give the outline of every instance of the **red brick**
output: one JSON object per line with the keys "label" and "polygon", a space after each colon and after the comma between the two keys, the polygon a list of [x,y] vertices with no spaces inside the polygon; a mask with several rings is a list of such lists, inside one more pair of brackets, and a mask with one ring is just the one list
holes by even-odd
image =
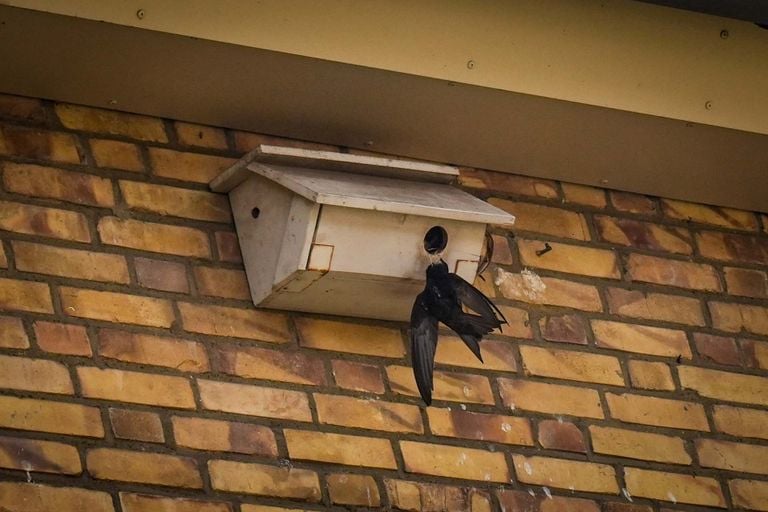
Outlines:
{"label": "red brick", "polygon": [[80,474],[82,470],[78,450],[73,446],[56,442],[0,436],[0,467],[8,469],[72,475]]}
{"label": "red brick", "polygon": [[687,359],[691,359],[692,355],[686,335],[683,331],[639,325],[600,320],[592,320],[592,327],[596,343],[599,347],[637,353],[648,354],[666,357],[676,357],[681,356]]}
{"label": "red brick", "polygon": [[157,142],[168,142],[162,120],[156,118],[133,114],[69,104],[56,104],[55,109],[56,113],[64,126],[70,129],[116,135],[148,141]]}
{"label": "red brick", "polygon": [[543,448],[548,449],[585,453],[586,449],[582,433],[576,425],[570,422],[558,420],[541,420],[538,425],[538,438],[539,442]]}
{"label": "red brick", "polygon": [[90,139],[91,150],[95,160],[96,164],[100,167],[112,168],[132,172],[144,172],[144,165],[140,155],[138,146],[130,143],[118,141],[98,139]]}
{"label": "red brick", "polygon": [[77,374],[81,384],[83,397],[175,408],[196,408],[190,385],[188,380],[182,377],[176,377],[111,369],[103,369],[92,367],[77,367]]}
{"label": "red brick", "polygon": [[99,409],[95,407],[53,401],[0,396],[0,426],[4,428],[55,433],[68,435],[101,438],[105,437]]}
{"label": "red brick", "polygon": [[672,428],[705,431],[710,431],[703,406],[697,403],[630,394],[624,394],[618,395],[607,392],[606,398],[612,417],[624,422]]}
{"label": "red brick", "polygon": [[617,494],[619,490],[616,481],[614,468],[609,465],[578,461],[535,456],[531,457],[526,457],[522,455],[512,455],[515,471],[520,482],[536,485],[543,485],[580,491]]}
{"label": "red brick", "polygon": [[196,146],[223,150],[227,149],[226,135],[223,129],[183,122],[175,121],[174,125],[179,143],[188,146]]}
{"label": "red brick", "polygon": [[291,340],[291,335],[288,329],[287,318],[282,314],[262,310],[244,309],[186,303],[178,303],[184,328],[187,331],[216,336],[236,337],[275,343],[283,343]]}
{"label": "red brick", "polygon": [[21,320],[17,318],[2,316],[0,316],[0,348],[21,349],[25,349],[29,347],[29,340],[25,331]]}
{"label": "red brick", "polygon": [[216,156],[182,152],[158,148],[150,148],[149,152],[153,173],[158,176],[180,180],[207,184],[214,178],[236,163],[236,159]]}
{"label": "red brick", "polygon": [[190,458],[154,453],[148,453],[107,448],[94,448],[87,451],[86,462],[89,474],[96,479],[114,480],[186,488],[202,488],[202,482],[196,461]]}
{"label": "red brick", "polygon": [[556,350],[530,346],[520,346],[520,351],[526,375],[599,383],[620,386],[624,386],[625,382],[618,359],[614,357],[583,352]]}
{"label": "red brick", "polygon": [[598,188],[582,185],[562,182],[561,185],[566,203],[570,203],[579,204],[596,208],[604,208],[606,205],[606,195],[605,190]]}
{"label": "red brick", "polygon": [[166,300],[119,293],[62,287],[59,291],[63,310],[67,315],[77,317],[114,322],[144,325],[156,327],[170,327],[175,318],[170,303]]}
{"label": "red brick", "polygon": [[162,424],[160,418],[157,414],[143,411],[109,408],[109,415],[113,433],[117,438],[147,442],[163,443],[165,441]]}
{"label": "red brick", "polygon": [[430,429],[436,436],[441,436],[520,445],[533,446],[533,437],[530,422],[527,418],[463,411],[456,408],[444,408],[429,407],[427,411],[429,419]]}
{"label": "red brick", "polygon": [[35,359],[0,355],[0,388],[72,395],[74,392],[68,369],[63,364],[43,359]]}
{"label": "red brick", "polygon": [[186,272],[186,267],[181,263],[172,262],[136,257],[134,262],[138,284],[143,287],[153,289],[172,292],[183,293],[189,293],[189,285]]}
{"label": "red brick", "polygon": [[460,168],[459,184],[465,187],[514,195],[521,195],[551,199],[558,197],[557,185],[553,181],[514,175],[510,174],[469,168]]}
{"label": "red brick", "polygon": [[82,214],[66,210],[47,208],[4,201],[0,201],[0,229],[18,233],[82,242],[90,242],[91,238],[86,217]]}
{"label": "red brick", "polygon": [[16,156],[30,159],[77,164],[81,163],[81,156],[77,146],[76,138],[70,134],[66,133],[29,129],[13,126],[0,124],[0,155]]}
{"label": "red brick", "polygon": [[43,351],[55,353],[90,357],[92,352],[85,326],[39,321],[34,323],[34,328],[37,344]]}
{"label": "red brick", "polygon": [[231,210],[227,196],[198,190],[191,190],[175,187],[151,184],[133,181],[120,180],[119,184],[125,203],[133,210],[153,213],[165,216],[178,217],[204,221],[229,223],[232,219]]}
{"label": "red brick", "polygon": [[656,213],[657,209],[655,201],[648,197],[632,193],[615,191],[610,191],[609,194],[612,205],[619,211],[647,215],[652,215]]}
{"label": "red brick", "polygon": [[173,416],[172,421],[174,436],[176,445],[199,450],[233,452],[270,457],[276,457],[278,453],[274,433],[268,427],[244,423],[213,420],[198,418]]}
{"label": "red brick", "polygon": [[[436,400],[443,400],[467,403],[476,403],[493,404],[494,400],[488,379],[483,376],[462,373],[434,371],[434,390],[431,396]],[[391,388],[394,392],[411,396],[420,396],[414,378],[412,368],[403,366],[388,366],[386,369]]]}
{"label": "red brick", "polygon": [[588,227],[583,215],[558,208],[534,204],[517,202],[496,198],[490,198],[489,203],[510,213],[516,217],[515,230],[545,234],[558,237],[571,238],[581,240],[590,240]]}
{"label": "red brick", "polygon": [[111,207],[115,204],[111,180],[92,175],[37,165],[6,163],[4,168],[3,179],[5,189],[11,192],[31,196],[55,199],[80,204],[102,207]]}
{"label": "red brick", "polygon": [[193,268],[198,291],[201,295],[243,300],[248,300],[251,296],[245,272],[241,270],[236,270],[206,267],[198,267]]}
{"label": "red brick", "polygon": [[762,299],[768,298],[768,273],[756,270],[726,267],[724,271],[728,292],[729,294]]}
{"label": "red brick", "polygon": [[284,429],[284,433],[290,458],[294,460],[304,460],[333,463],[354,466],[396,469],[397,465],[390,441],[386,439],[289,429]]}
{"label": "red brick", "polygon": [[740,366],[740,360],[739,351],[735,339],[695,332],[693,336],[697,351],[704,360],[708,360],[719,364]]}
{"label": "red brick", "polygon": [[378,366],[341,360],[332,360],[332,372],[336,383],[339,387],[352,390],[378,394],[384,393],[385,389],[381,371]]}
{"label": "red brick", "polygon": [[231,504],[222,502],[204,501],[178,497],[170,497],[136,494],[120,492],[120,501],[123,512],[232,512]]}
{"label": "red brick", "polygon": [[632,317],[701,326],[705,324],[700,301],[694,298],[654,293],[645,293],[641,291],[620,289],[621,288],[608,288],[606,295],[611,313]]}
{"label": "red brick", "polygon": [[747,211],[728,208],[687,202],[668,199],[661,199],[662,209],[665,215],[669,218],[735,229],[750,230],[757,230],[757,220],[754,214]]}
{"label": "red brick", "polygon": [[367,475],[335,474],[327,475],[328,490],[332,503],[348,505],[358,505],[372,507],[378,507],[380,504],[380,497],[377,485],[373,478]]}
{"label": "red brick", "polygon": [[30,98],[19,96],[0,94],[0,116],[31,122],[41,122],[45,121],[46,117],[45,109],[41,100],[36,98]]}
{"label": "red brick", "polygon": [[303,384],[322,385],[326,384],[325,369],[324,362],[320,359],[298,351],[281,351],[264,349],[256,347],[241,347],[224,345],[212,347],[212,355],[214,359],[214,371],[251,379],[271,380]]}
{"label": "red brick", "polygon": [[128,268],[124,256],[81,250],[69,249],[40,244],[14,241],[13,245],[17,270],[85,280],[125,284],[129,282]]}
{"label": "red brick", "polygon": [[718,232],[700,232],[696,238],[702,256],[718,260],[758,264],[763,265],[768,262],[768,238]]}
{"label": "red brick", "polygon": [[394,358],[402,358],[405,354],[403,339],[401,332],[395,329],[377,326],[355,324],[346,322],[299,317],[294,320],[299,333],[301,347],[326,350],[349,352],[360,354]]}
{"label": "red brick", "polygon": [[215,239],[219,260],[227,262],[238,263],[242,262],[242,257],[236,233],[229,232],[217,231],[215,234]]}
{"label": "red brick", "polygon": [[[507,337],[531,339],[533,335],[530,323],[528,312],[521,308],[497,304],[503,315],[509,323],[502,326],[498,335]],[[487,276],[490,285],[490,273]],[[477,288],[478,280],[474,283]]]}
{"label": "red brick", "polygon": [[38,484],[14,482],[0,482],[0,510],[6,510],[12,512],[114,512],[112,498],[108,493],[72,487],[56,487]]}
{"label": "red brick", "polygon": [[[558,414],[603,419],[603,415],[600,398],[597,392],[593,389],[552,384],[522,380],[499,378],[498,382],[502,399],[505,405],[513,410],[519,409],[552,414]],[[541,400],[545,396],[548,400]]]}
{"label": "red brick", "polygon": [[620,278],[617,258],[613,251],[602,249],[550,242],[548,244],[551,250],[544,253],[540,253],[545,247],[543,242],[518,238],[517,244],[523,266],[542,268],[555,271],[597,277],[616,279]]}
{"label": "red brick", "polygon": [[507,236],[492,235],[493,243],[493,251],[491,261],[494,263],[505,265],[511,265],[514,261]]}
{"label": "red brick", "polygon": [[540,319],[539,325],[542,336],[545,340],[556,342],[569,343],[583,345],[587,345],[587,325],[584,319],[578,315],[561,315],[559,316],[548,316]]}
{"label": "red brick", "polygon": [[628,271],[630,278],[634,281],[648,282],[661,285],[678,287],[704,291],[721,291],[721,286],[715,269],[709,265],[695,263],[684,261],[660,258],[637,254],[631,254],[629,258]]}
{"label": "red brick", "polygon": [[419,408],[411,405],[373,400],[361,399],[343,396],[320,394],[314,394],[318,415],[319,423],[372,430],[395,432],[423,433],[423,428]]}
{"label": "red brick", "polygon": [[131,363],[160,366],[182,371],[195,372],[206,372],[210,369],[205,348],[201,343],[181,339],[107,329],[100,329],[98,339],[98,352],[103,357]]}
{"label": "red brick", "polygon": [[709,307],[712,318],[713,326],[718,329],[729,332],[741,332],[742,330],[757,334],[768,335],[768,308],[754,305],[732,303],[716,302],[709,302]]}
{"label": "red brick", "polygon": [[745,365],[751,368],[768,369],[768,342],[763,342],[755,340],[741,340],[740,345],[744,355]]}
{"label": "red brick", "polygon": [[251,464],[239,462],[220,460],[210,460],[208,464],[212,487],[217,490],[234,493],[259,495],[298,499],[314,502],[320,501],[321,493],[318,475],[313,471],[295,468],[282,468],[260,464]]}
{"label": "red brick", "polygon": [[[503,489],[498,489],[497,495],[503,511],[540,512],[599,512],[600,508],[595,501],[578,498],[568,498],[557,496],[537,496],[528,492]],[[602,509],[606,512],[610,512],[610,509]],[[623,511],[615,511],[616,512],[630,512],[629,510]]]}
{"label": "red brick", "polygon": [[687,229],[676,227],[671,227],[629,219],[598,216],[595,219],[598,232],[601,239],[607,242],[635,248],[670,252],[684,254],[689,254],[693,253],[692,244],[692,236]]}
{"label": "red brick", "polygon": [[4,247],[0,243],[0,268],[8,268],[8,262]]}
{"label": "red brick", "polygon": [[503,453],[453,446],[406,441],[400,441],[400,448],[402,452],[406,472],[455,478],[505,483],[509,482],[509,471],[506,464]]}
{"label": "red brick", "polygon": [[206,409],[244,415],[308,422],[312,420],[308,398],[305,393],[295,391],[206,380],[198,380],[202,406]]}
{"label": "red brick", "polygon": [[120,219],[116,217],[102,217],[98,224],[98,230],[101,240],[106,244],[145,251],[201,258],[210,258],[210,249],[207,234],[200,230],[194,228],[155,223],[151,223],[128,219]]}

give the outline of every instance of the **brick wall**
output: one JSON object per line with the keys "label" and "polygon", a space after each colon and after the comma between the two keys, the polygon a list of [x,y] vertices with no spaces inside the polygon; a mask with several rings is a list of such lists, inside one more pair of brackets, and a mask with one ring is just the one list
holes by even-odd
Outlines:
{"label": "brick wall", "polygon": [[[494,270],[480,284],[504,310],[512,325],[483,343],[486,365],[480,365],[456,338],[444,337],[437,352],[435,407],[420,408],[408,360],[403,325],[257,310],[251,305],[226,197],[208,192],[206,183],[248,149],[273,138],[170,121],[0,95],[0,476],[0,511],[245,512],[364,507],[418,510],[628,512],[730,508],[768,510],[768,216],[483,171],[463,170],[461,185],[519,217],[514,233],[495,230]],[[546,241],[553,250],[540,255]]]}

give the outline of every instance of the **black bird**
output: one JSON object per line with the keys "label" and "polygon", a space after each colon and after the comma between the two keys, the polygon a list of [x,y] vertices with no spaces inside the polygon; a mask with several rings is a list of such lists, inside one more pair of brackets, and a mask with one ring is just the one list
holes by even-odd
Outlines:
{"label": "black bird", "polygon": [[[421,396],[427,406],[431,404],[433,385],[433,368],[438,336],[438,322],[441,322],[456,332],[478,359],[483,362],[479,344],[483,336],[507,323],[502,313],[485,295],[459,276],[450,272],[446,263],[441,259],[427,267],[425,289],[416,298],[411,312],[410,333],[412,360],[415,379]],[[464,306],[478,314],[464,312]]]}

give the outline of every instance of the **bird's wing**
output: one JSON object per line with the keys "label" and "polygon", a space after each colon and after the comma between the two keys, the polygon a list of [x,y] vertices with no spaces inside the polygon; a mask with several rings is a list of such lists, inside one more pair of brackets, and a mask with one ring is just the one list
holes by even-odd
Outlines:
{"label": "bird's wing", "polygon": [[411,313],[410,334],[412,361],[414,375],[421,397],[427,405],[431,405],[431,397],[433,386],[433,368],[438,336],[437,332],[438,320],[429,313],[422,303],[423,292],[417,296]]}
{"label": "bird's wing", "polygon": [[493,321],[498,324],[508,323],[503,315],[496,305],[481,292],[472,285],[456,274],[449,274],[450,281],[457,295],[457,297],[461,303],[477,313],[484,319],[488,321]]}

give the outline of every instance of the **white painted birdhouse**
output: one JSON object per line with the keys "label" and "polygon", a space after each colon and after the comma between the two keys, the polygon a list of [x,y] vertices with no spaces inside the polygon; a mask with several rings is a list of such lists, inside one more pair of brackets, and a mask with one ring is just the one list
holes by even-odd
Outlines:
{"label": "white painted birdhouse", "polygon": [[415,296],[423,289],[428,258],[424,248],[426,233],[435,226],[441,226],[431,234],[447,234],[447,246],[442,256],[451,269],[469,282],[474,281],[483,250],[487,224],[512,225],[514,216],[448,184],[456,179],[459,171],[454,167],[376,157],[262,145],[211,182],[212,190],[229,194],[253,302],[260,307],[358,317],[403,321],[408,319]]}

